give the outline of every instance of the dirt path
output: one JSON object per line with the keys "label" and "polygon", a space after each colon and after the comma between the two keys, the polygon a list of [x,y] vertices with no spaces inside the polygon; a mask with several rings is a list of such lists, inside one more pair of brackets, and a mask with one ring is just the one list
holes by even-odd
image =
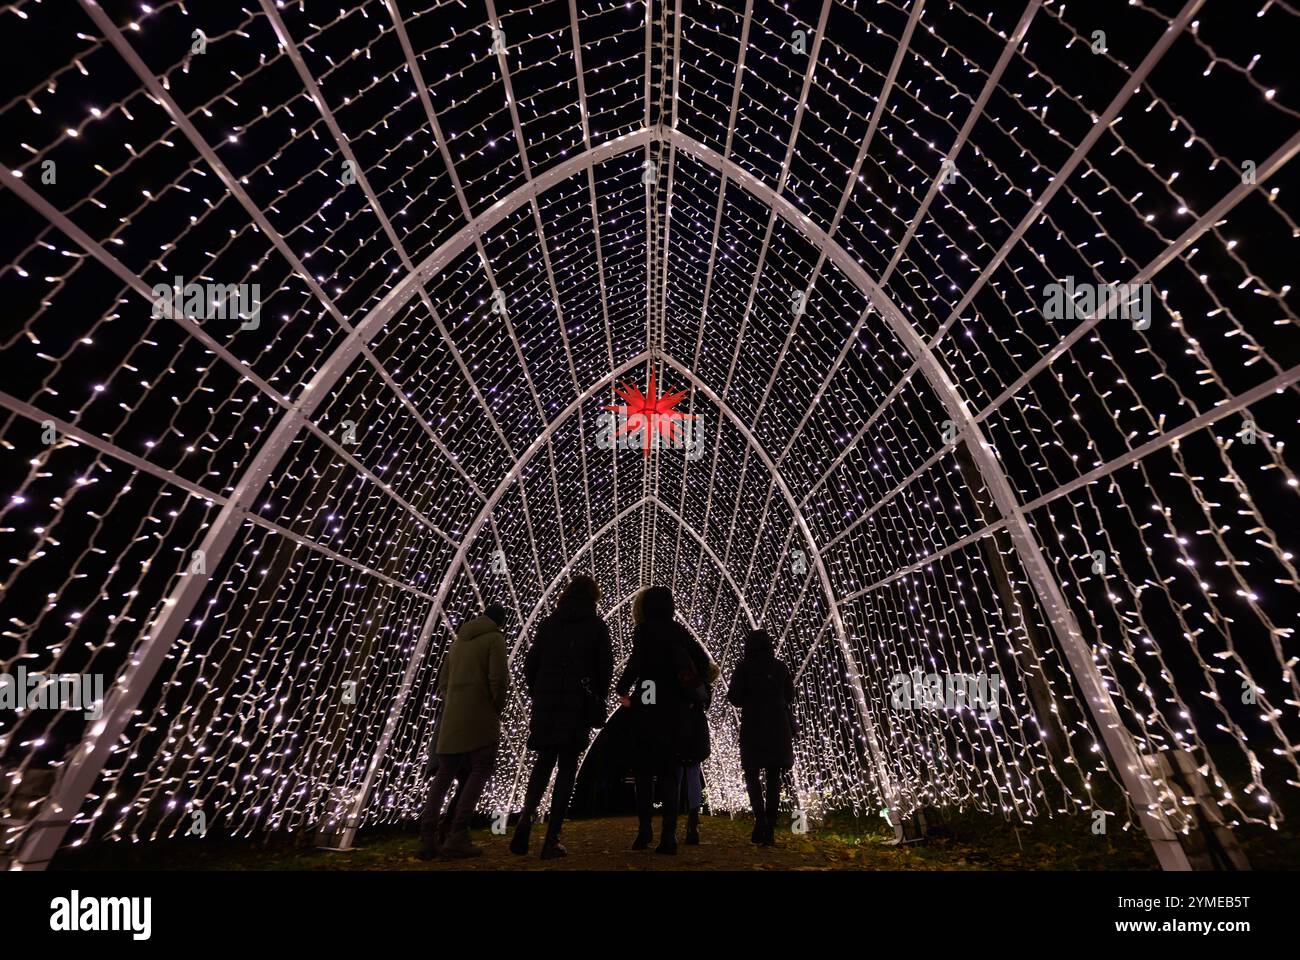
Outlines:
{"label": "dirt path", "polygon": [[683,828],[678,831],[679,853],[671,856],[629,849],[637,829],[635,817],[574,820],[564,826],[563,841],[570,854],[563,859],[542,861],[538,857],[546,825],[534,829],[529,857],[512,856],[507,848],[510,836],[495,836],[486,831],[475,831],[473,840],[484,849],[483,857],[458,861],[420,861],[413,856],[417,845],[414,838],[385,838],[372,841],[351,852],[318,854],[335,863],[321,863],[320,868],[500,871],[509,870],[822,870],[864,866],[841,844],[786,832],[773,847],[763,848],[750,843],[751,822],[720,817],[702,819],[700,846],[685,846]]}
{"label": "dirt path", "polygon": [[418,845],[414,824],[363,831],[354,850],[340,852],[315,849],[304,835],[276,835],[263,843],[248,839],[184,838],[136,844],[108,843],[63,851],[52,867],[57,870],[217,870],[240,871],[289,870],[334,871],[774,871],[935,871],[1072,869],[1077,870],[1153,869],[1156,865],[1145,840],[1134,831],[1117,831],[1115,836],[1095,837],[1080,818],[1030,826],[1011,824],[981,816],[962,823],[948,834],[914,844],[892,846],[885,831],[868,822],[816,823],[807,835],[794,835],[788,827],[779,832],[775,847],[761,848],[750,843],[752,820],[705,816],[701,824],[702,845],[690,847],[680,843],[676,857],[629,849],[636,832],[636,820],[629,816],[569,821],[562,836],[570,854],[563,859],[542,861],[538,858],[545,826],[535,828],[530,856],[517,858],[507,851],[508,837],[476,829],[472,837],[484,850],[483,857],[459,861],[421,861],[415,857]]}
{"label": "dirt path", "polygon": [[[804,836],[781,830],[773,847],[761,848],[750,843],[752,820],[705,816],[701,825],[702,844],[689,847],[681,842],[685,830],[679,830],[679,852],[675,857],[628,849],[637,831],[634,817],[574,820],[565,825],[563,839],[570,855],[562,859],[543,861],[538,858],[545,825],[535,828],[529,857],[517,857],[508,852],[509,835],[497,836],[485,830],[473,832],[473,840],[484,849],[483,857],[458,861],[421,861],[414,856],[419,845],[413,831],[400,830],[358,837],[358,846],[347,853],[310,849],[254,854],[245,847],[228,865],[216,850],[208,863],[191,863],[191,868],[422,871],[536,871],[540,870],[659,871],[766,871],[1051,869],[1061,867],[1063,850],[1058,844],[1037,842],[1026,836],[1022,845],[1008,828],[971,835],[963,840],[947,838],[900,846],[891,845],[883,833],[842,832],[820,825]],[[1143,868],[1150,855],[1140,846],[1124,857],[1091,843],[1090,856],[1081,861],[1073,851],[1074,866],[1085,869]]]}

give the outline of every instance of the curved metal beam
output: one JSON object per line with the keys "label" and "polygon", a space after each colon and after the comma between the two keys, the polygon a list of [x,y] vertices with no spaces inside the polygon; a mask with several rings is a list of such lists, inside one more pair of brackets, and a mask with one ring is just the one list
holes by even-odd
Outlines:
{"label": "curved metal beam", "polygon": [[[806,541],[830,608],[837,612],[838,604],[821,553],[799,504],[784,479],[776,469],[773,460],[744,422],[725,401],[691,370],[671,355],[665,353],[660,360],[684,377],[716,406],[721,414],[739,431],[753,452],[769,470]],[[546,429],[534,440],[486,501],[467,532],[435,597],[440,606],[454,576],[487,516],[545,441],[594,394],[620,376],[647,359],[648,355],[643,352],[622,365],[588,389],[553,419]],[[680,515],[656,495],[649,495],[638,501],[654,500],[683,526],[688,526]],[[726,569],[712,549],[705,544],[706,549],[720,569]],[[561,576],[572,567],[572,558],[557,576]],[[756,623],[742,595],[751,623]],[[418,654],[413,653],[413,659],[424,651],[417,643]]]}
{"label": "curved metal beam", "polygon": [[699,532],[655,493],[641,498],[621,511],[583,543],[549,583],[520,628],[518,636],[510,652],[512,658],[516,655],[521,644],[542,611],[547,599],[577,564],[577,560],[582,556],[614,526],[626,516],[637,508],[651,503],[662,509],[689,535],[699,544],[731,587],[752,629],[756,628],[758,623],[741,589],[730,572]]}
{"label": "curved metal beam", "polygon": [[[574,156],[531,179],[465,225],[408,273],[352,328],[281,417],[236,484],[234,492],[207,533],[200,547],[214,569],[223,560],[241,520],[314,412],[357,357],[431,277],[438,275],[487,231],[533,198],[592,166],[664,136],[677,136],[680,148],[703,159],[706,147],[672,132],[643,129],[610,140]],[[127,723],[207,585],[198,578],[185,577],[169,593],[138,654],[106,699],[104,717],[88,730],[28,831],[15,866],[42,868],[48,863]],[[645,352],[619,366],[579,395],[533,442],[486,500],[451,563],[435,597],[389,715],[389,720],[357,795],[364,801],[391,737],[447,592],[482,524],[524,466],[566,419],[585,401],[617,377],[648,358]],[[849,676],[864,725],[872,726],[858,676]],[[693,372],[673,360],[673,365],[708,395],[717,397]],[[729,407],[719,406],[752,443],[754,437]],[[354,835],[361,805],[345,822],[345,842]],[[873,735],[869,739],[881,778],[886,772]],[[829,604],[838,618],[838,608],[827,577],[822,580]],[[780,485],[793,511],[799,511],[784,483]],[[811,551],[820,560],[819,551],[803,523]],[[745,172],[731,164],[733,177]]]}
{"label": "curved metal beam", "polygon": [[879,780],[878,786],[893,808],[895,793],[875,726],[868,708],[865,693],[861,684],[861,670],[846,631],[832,584],[820,550],[799,504],[770,456],[744,422],[716,392],[672,356],[664,353],[663,362],[688,378],[731,422],[742,435],[750,448],[765,466],[787,504],[809,548],[811,560],[825,594],[835,629],[837,642],[845,659],[848,683],[862,722],[867,746]]}
{"label": "curved metal beam", "polygon": [[[445,598],[483,524],[506,491],[521,475],[524,467],[558,429],[593,395],[648,358],[645,352],[630,359],[587,389],[554,418],[522,454],[483,505],[464,537],[444,576],[406,668],[383,733],[344,823],[340,847],[347,850],[355,837],[371,786],[395,731]],[[784,480],[774,473],[778,487],[805,537],[836,625],[842,653],[850,670],[848,681],[859,712],[883,793],[892,796],[883,755],[860,681],[860,669],[839,615],[839,607],[818,547],[799,505]],[[742,434],[755,453],[770,470],[775,470],[773,461],[738,415],[694,373],[670,355],[664,354],[661,361],[676,370],[716,404],[719,410]],[[680,517],[658,498],[654,498],[681,521]],[[720,569],[726,569],[713,554]],[[639,503],[651,498],[648,494]]]}
{"label": "curved metal beam", "polygon": [[751,629],[756,629],[759,624],[745,596],[742,588],[735,580],[729,569],[706,542],[699,531],[656,494],[652,498],[654,503],[676,521],[680,528],[693,538],[709,557],[732,589],[737,598],[739,607],[745,614]]}
{"label": "curved metal beam", "polygon": [[[638,130],[573,156],[538,175],[468,222],[402,279],[348,333],[283,414],[236,483],[231,496],[214,521],[200,545],[212,570],[220,565],[243,518],[320,403],[397,312],[419,293],[425,282],[440,273],[491,228],[534,197],[593,165],[641,145],[651,138],[650,130]],[[181,576],[161,605],[162,613],[151,623],[135,656],[107,695],[102,718],[90,727],[69,758],[37,817],[28,825],[14,868],[43,868],[49,862],[139,702],[208,585],[203,578]],[[604,380],[582,396],[590,396],[608,381]],[[437,619],[432,612],[425,626],[427,631]],[[627,368],[627,364],[610,373],[610,380]],[[251,370],[243,375],[252,380]]]}
{"label": "curved metal beam", "polygon": [[[1093,718],[1162,866],[1168,869],[1191,869],[1185,852],[1164,815],[1157,786],[1120,717],[1078,623],[1028,523],[1019,500],[989,441],[947,372],[925,339],[861,264],[792,203],[752,174],[675,129],[662,134],[719,171],[726,169],[730,177],[748,193],[777,209],[781,216],[820,250],[871,300],[915,362],[958,429],[1006,526],[1021,562],[1089,706]],[[836,631],[842,640],[842,625],[836,610]]]}

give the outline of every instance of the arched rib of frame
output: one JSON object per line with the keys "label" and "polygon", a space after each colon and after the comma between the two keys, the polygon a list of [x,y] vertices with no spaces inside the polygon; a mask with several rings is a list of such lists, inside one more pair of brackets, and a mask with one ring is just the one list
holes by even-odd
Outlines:
{"label": "arched rib of frame", "polygon": [[[643,352],[625,362],[585,390],[549,423],[526,449],[481,508],[462,541],[440,585],[407,666],[387,722],[366,773],[343,820],[342,848],[346,849],[354,839],[373,782],[395,732],[442,607],[443,602],[482,527],[511,485],[522,476],[523,468],[559,428],[593,396],[616,379],[648,359],[648,353]],[[860,669],[839,615],[839,607],[822,555],[799,504],[784,479],[774,472],[776,484],[803,534],[837,628],[837,639],[847,667],[847,678],[867,739],[868,748],[878,777],[877,787],[885,798],[895,796],[860,681]],[[774,461],[740,417],[695,373],[667,353],[659,358],[715,403],[721,415],[741,433],[749,447],[768,469],[775,471]],[[659,498],[653,497],[681,523],[685,522]],[[653,499],[646,493],[638,503]],[[713,554],[719,569],[726,568]],[[561,572],[571,568],[574,557]],[[743,603],[743,591],[736,590]]]}
{"label": "arched rib of frame", "polygon": [[758,622],[740,586],[714,550],[694,527],[655,493],[641,498],[621,511],[591,536],[565,563],[543,591],[533,609],[524,620],[510,654],[512,658],[516,655],[523,640],[542,613],[547,599],[579,565],[579,559],[584,555],[625,516],[641,506],[650,505],[662,510],[701,546],[734,592],[751,628],[758,627]]}
{"label": "arched rib of frame", "polygon": [[[752,196],[765,202],[830,260],[867,297],[908,352],[958,429],[1002,518],[1017,553],[1089,707],[1098,730],[1160,862],[1165,869],[1191,870],[1189,859],[1161,809],[1161,797],[1172,795],[1148,770],[1121,720],[1076,618],[1027,521],[1023,507],[983,430],[933,349],[863,266],[844,248],[785,197],[747,171],[706,146],[674,129],[662,132],[680,148],[727,176]],[[855,664],[839,608],[832,607],[832,623],[848,664]],[[860,710],[866,719],[869,745],[875,738],[864,697]],[[1169,43],[1182,29],[1181,23],[1165,32]],[[854,697],[862,696],[860,682],[854,686]],[[1158,60],[1159,44],[1147,61]],[[775,478],[778,474],[769,459],[768,468]],[[833,594],[828,577],[824,589]],[[878,766],[884,771],[883,759],[877,758]]]}
{"label": "arched rib of frame", "polygon": [[[639,130],[582,152],[536,176],[466,224],[393,287],[346,337],[284,412],[234,486],[233,492],[199,545],[213,570],[222,562],[243,519],[313,413],[357,357],[363,354],[393,316],[481,236],[530,199],[594,165],[649,141],[651,130]],[[116,743],[206,587],[203,578],[181,577],[162,604],[162,609],[124,671],[105,697],[102,717],[91,726],[69,758],[37,817],[29,823],[13,867],[17,869],[43,869],[49,862]],[[146,300],[151,299],[150,288],[6,168],[0,181],[67,233]],[[215,343],[206,344],[249,380],[256,376]],[[582,400],[645,358],[644,353],[583,394]],[[421,633],[426,641],[441,605],[441,593]]]}

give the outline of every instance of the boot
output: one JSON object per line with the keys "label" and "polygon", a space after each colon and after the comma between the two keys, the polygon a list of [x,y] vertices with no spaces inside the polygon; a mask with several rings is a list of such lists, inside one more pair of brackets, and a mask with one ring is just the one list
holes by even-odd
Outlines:
{"label": "boot", "polygon": [[699,826],[699,810],[690,810],[688,817],[688,821],[686,829],[685,842],[688,845],[700,845],[700,838],[698,830]]}
{"label": "boot", "polygon": [[453,819],[450,812],[440,820],[435,836],[434,843],[435,849],[440,849],[446,842],[450,833]]}
{"label": "boot", "polygon": [[677,854],[677,846],[676,829],[677,817],[664,817],[661,828],[660,841],[654,852],[661,854],[672,855]]}
{"label": "boot", "polygon": [[764,846],[772,846],[775,841],[775,835],[777,826],[780,821],[779,802],[779,793],[775,793],[777,788],[773,788],[773,794],[768,797],[767,809],[765,813],[765,821],[767,829]]}
{"label": "boot", "polygon": [[521,815],[508,850],[513,854],[520,856],[527,855],[530,841],[532,818]]}
{"label": "boot", "polygon": [[540,855],[542,860],[560,858],[567,855],[567,849],[559,842],[559,831],[551,832],[549,829],[544,840]]}
{"label": "boot", "polygon": [[644,850],[648,848],[653,839],[653,834],[649,817],[640,817],[639,829],[635,840],[632,846],[632,850]]}
{"label": "boot", "polygon": [[472,843],[467,829],[452,832],[448,839],[439,852],[440,856],[447,859],[466,859],[482,856],[482,849]]}

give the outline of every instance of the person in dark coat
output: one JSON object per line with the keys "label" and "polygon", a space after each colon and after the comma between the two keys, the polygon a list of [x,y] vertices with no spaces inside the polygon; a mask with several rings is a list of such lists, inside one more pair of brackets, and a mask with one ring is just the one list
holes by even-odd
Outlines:
{"label": "person in dark coat", "polygon": [[696,669],[703,673],[706,684],[706,693],[703,703],[690,703],[690,735],[687,748],[682,758],[687,818],[685,842],[688,846],[700,844],[699,822],[703,793],[703,781],[702,764],[711,754],[711,741],[708,716],[713,696],[713,685],[720,674],[721,670],[698,641],[692,638],[694,648],[691,653]]}
{"label": "person in dark coat", "polygon": [[540,623],[525,660],[525,681],[532,703],[528,747],[538,752],[527,786],[524,807],[510,846],[512,854],[527,855],[531,827],[553,769],[558,766],[545,839],[540,854],[542,860],[564,856],[567,852],[558,839],[573,790],[579,757],[588,744],[591,728],[604,725],[609,687],[613,670],[613,655],[609,629],[596,610],[600,592],[597,582],[588,575],[577,575],[568,583],[554,611]]}
{"label": "person in dark coat", "polygon": [[[686,789],[686,845],[695,847],[699,842],[699,809],[702,805],[705,782],[702,765],[713,750],[708,735],[708,711],[714,698],[714,683],[722,671],[698,640],[692,638],[696,649],[691,651],[696,663],[708,663],[708,696],[703,704],[693,705],[690,720],[690,738],[681,759],[681,773]],[[641,608],[645,602],[646,591],[641,591],[632,600],[632,630],[645,622],[645,612]]]}
{"label": "person in dark coat", "polygon": [[[768,846],[773,843],[780,799],[781,773],[794,767],[793,746],[794,731],[792,709],[794,694],[792,679],[788,668],[775,657],[771,636],[766,631],[754,630],[746,637],[743,655],[733,674],[728,691],[728,701],[741,711],[739,743],[742,769],[755,820],[752,842]],[[766,791],[760,776],[766,778]]]}
{"label": "person in dark coat", "polygon": [[673,854],[677,853],[676,826],[683,759],[700,749],[695,714],[707,700],[708,657],[686,627],[674,619],[673,598],[668,587],[648,587],[640,599],[643,621],[634,628],[632,651],[616,686],[621,702],[632,711],[633,745],[639,830],[632,849],[646,849],[654,837],[651,824],[655,786],[659,789],[663,815],[658,853]]}
{"label": "person in dark coat", "polygon": [[[508,690],[507,652],[502,628],[507,617],[505,608],[493,603],[479,616],[462,623],[439,668],[435,689],[444,698],[435,741],[438,763],[420,820],[421,848],[417,856],[426,860],[434,857],[465,858],[481,855],[482,849],[470,842],[469,824],[485,786],[494,769],[500,732],[500,718],[506,707]],[[445,841],[439,844],[438,816],[453,779],[462,779],[462,787],[458,790],[453,823]]]}
{"label": "person in dark coat", "polygon": [[[702,763],[712,754],[708,714],[712,701],[713,685],[722,672],[699,641],[691,637],[694,648],[691,653],[697,665],[707,664],[707,694],[704,704],[691,704],[690,736],[682,757],[686,810],[688,815],[685,839],[687,846],[700,844],[699,825],[703,788]],[[646,591],[641,591],[634,598],[632,605],[632,619],[634,628],[644,622],[643,604]]]}

